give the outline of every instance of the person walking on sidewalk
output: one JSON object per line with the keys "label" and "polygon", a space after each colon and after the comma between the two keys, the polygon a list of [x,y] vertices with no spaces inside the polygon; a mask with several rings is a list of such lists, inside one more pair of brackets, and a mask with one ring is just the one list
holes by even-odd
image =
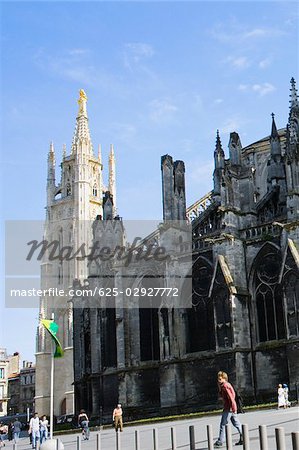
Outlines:
{"label": "person walking on sidewalk", "polygon": [[17,417],[13,423],[13,435],[14,443],[16,444],[18,441],[20,437],[20,434],[22,429],[22,425],[20,421],[19,421]]}
{"label": "person walking on sidewalk", "polygon": [[82,430],[82,434],[83,440],[89,440],[90,434],[89,424],[89,420],[87,415],[84,409],[81,409],[78,418],[78,426],[80,426]]}
{"label": "person walking on sidewalk", "polygon": [[118,404],[116,408],[114,409],[113,414],[113,419],[116,433],[118,431],[118,427],[119,427],[121,432],[123,431],[123,426],[122,413],[123,415],[121,404]]}
{"label": "person walking on sidewalk", "polygon": [[226,372],[220,371],[218,374],[218,382],[219,392],[223,402],[223,410],[220,425],[219,436],[217,440],[214,445],[216,447],[221,447],[224,443],[225,431],[225,427],[230,420],[235,428],[238,430],[240,436],[239,440],[235,445],[243,445],[243,441],[242,430],[241,425],[237,417],[237,407],[235,399],[235,393],[233,388],[228,381],[228,376]]}
{"label": "person walking on sidewalk", "polygon": [[29,434],[31,434],[32,438],[32,448],[34,448],[34,450],[37,446],[37,442],[39,441],[40,435],[40,420],[37,412],[35,412],[33,417],[30,419],[29,428]]}

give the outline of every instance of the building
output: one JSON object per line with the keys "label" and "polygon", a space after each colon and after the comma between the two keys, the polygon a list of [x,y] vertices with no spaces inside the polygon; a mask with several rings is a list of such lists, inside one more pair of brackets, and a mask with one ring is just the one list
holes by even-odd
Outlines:
{"label": "building", "polygon": [[[30,414],[34,413],[35,409],[35,375],[36,369],[35,365],[31,362],[27,361],[23,361],[23,366],[20,371],[19,380],[20,380],[19,391],[19,413],[27,413],[28,409]],[[43,414],[43,411],[37,411],[41,414]]]}
{"label": "building", "polygon": [[[187,209],[185,203],[185,169],[182,161],[174,162],[168,154],[162,157],[163,224],[146,240],[142,241],[142,247],[164,242],[169,228],[175,228],[173,221],[188,219],[192,226],[192,308],[178,308],[162,303],[146,310],[141,298],[130,298],[134,308],[125,308],[123,295],[113,298],[108,307],[104,295],[99,295],[91,303],[84,295],[73,298],[74,310],[74,366],[76,409],[84,408],[91,414],[109,417],[114,404],[120,401],[125,407],[127,417],[149,416],[216,407],[217,402],[216,375],[219,370],[226,370],[248,403],[275,400],[277,383],[287,383],[293,393],[299,377],[299,107],[295,82],[292,78],[289,116],[286,128],[277,130],[273,113],[269,135],[243,148],[238,133],[233,131],[228,144],[229,154],[226,158],[218,131],[214,153],[213,191]],[[129,284],[117,262],[92,262],[89,267],[89,287],[101,286],[115,288],[123,294]],[[93,227],[94,242],[101,241],[104,229],[106,242],[111,241],[109,245],[124,245],[125,231],[119,218],[104,212],[104,216],[98,218]],[[189,246],[181,235],[177,240],[182,252],[174,259],[164,263],[165,276],[160,283],[167,287],[172,263],[174,267],[184,258]],[[132,287],[148,286],[141,262],[133,261],[130,270],[137,275]],[[79,279],[75,285],[83,286]]]}
{"label": "building", "polygon": [[18,374],[19,370],[19,353],[16,352],[12,355],[7,355],[7,352],[5,348],[1,348],[0,351],[0,416],[4,416],[9,413],[8,404],[9,399],[8,390],[8,382],[10,378]]}
{"label": "building", "polygon": [[7,409],[8,415],[14,415],[18,413],[19,413],[20,409],[19,410],[20,404],[19,406],[20,400],[20,373],[15,373],[17,374],[13,374],[8,377],[8,404]]}
{"label": "building", "polygon": [[[91,241],[91,223],[97,215],[103,215],[103,192],[109,190],[114,204],[110,206],[114,211],[116,206],[115,185],[115,162],[113,145],[111,147],[109,157],[109,173],[108,188],[104,187],[102,174],[103,168],[100,145],[96,155],[94,152],[89,129],[87,111],[87,98],[85,92],[81,90],[78,102],[79,106],[74,135],[69,155],[64,145],[61,166],[61,174],[59,178],[55,174],[56,166],[54,146],[52,142],[48,155],[47,199],[44,241],[57,246],[57,254],[65,247],[76,249],[88,248]],[[41,268],[41,288],[48,293],[40,299],[40,318],[51,319],[53,312],[55,320],[59,326],[58,336],[64,348],[64,357],[55,361],[55,390],[54,411],[55,415],[74,413],[73,364],[73,327],[72,308],[68,291],[74,278],[82,280],[87,277],[87,265],[85,259],[69,258],[51,258],[52,246],[49,251],[45,253]],[[51,339],[47,336],[44,328],[40,326],[37,331],[36,368],[36,391],[35,404],[38,411],[49,414],[50,404],[50,365]],[[52,295],[50,288],[64,291],[64,296]]]}
{"label": "building", "polygon": [[16,373],[9,375],[8,380],[8,406],[7,411],[9,415],[29,413],[32,414],[35,409],[35,365],[31,362],[23,361],[22,368]]}

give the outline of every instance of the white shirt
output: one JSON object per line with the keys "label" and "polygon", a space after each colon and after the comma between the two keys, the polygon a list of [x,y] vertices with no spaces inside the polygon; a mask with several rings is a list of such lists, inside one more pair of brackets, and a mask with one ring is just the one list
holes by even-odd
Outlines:
{"label": "white shirt", "polygon": [[29,427],[31,431],[35,431],[33,432],[39,431],[39,427],[40,421],[39,417],[34,418],[34,417],[30,419]]}

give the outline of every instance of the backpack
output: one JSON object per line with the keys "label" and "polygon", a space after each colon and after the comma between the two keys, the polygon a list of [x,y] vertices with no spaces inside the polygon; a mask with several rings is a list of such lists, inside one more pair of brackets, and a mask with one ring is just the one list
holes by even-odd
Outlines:
{"label": "backpack", "polygon": [[235,393],[235,400],[237,408],[237,412],[238,414],[245,413],[244,409],[243,408],[243,400],[241,396],[238,392],[236,388],[230,383],[232,386]]}

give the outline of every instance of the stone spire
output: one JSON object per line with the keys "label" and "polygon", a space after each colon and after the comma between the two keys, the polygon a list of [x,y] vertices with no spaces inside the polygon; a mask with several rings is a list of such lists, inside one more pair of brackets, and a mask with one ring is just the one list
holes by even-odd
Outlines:
{"label": "stone spire", "polygon": [[109,176],[108,189],[113,199],[114,212],[116,215],[116,186],[115,167],[115,157],[113,144],[110,145],[109,162]]}
{"label": "stone spire", "polygon": [[84,150],[84,153],[91,155],[93,154],[92,144],[90,134],[88,122],[87,107],[87,97],[85,92],[82,88],[79,94],[78,105],[79,103],[79,108],[74,136],[72,144],[72,153],[79,153],[80,150]]}
{"label": "stone spire", "polygon": [[66,144],[63,144],[62,158],[65,159],[66,157]]}
{"label": "stone spire", "polygon": [[225,156],[222,146],[219,134],[219,130],[217,130],[216,140],[216,144],[214,154],[214,174],[213,172],[214,187],[213,192],[215,196],[219,196],[220,195],[221,187],[221,183],[223,172],[224,172]]}
{"label": "stone spire", "polygon": [[50,179],[54,179],[55,182],[55,154],[54,145],[52,141],[50,144],[50,147],[48,155],[48,182],[49,180]]}
{"label": "stone spire", "polygon": [[291,90],[290,99],[290,108],[299,108],[298,96],[296,86],[296,82],[294,78],[292,76],[290,83],[291,81],[291,87],[290,92]]}
{"label": "stone spire", "polygon": [[271,148],[271,156],[280,155],[281,157],[281,147],[280,140],[276,125],[275,121],[275,117],[274,113],[271,114],[272,118],[272,125],[270,138]]}
{"label": "stone spire", "polygon": [[51,141],[48,156],[48,161],[47,182],[47,205],[49,206],[53,200],[55,188],[55,156],[54,145]]}
{"label": "stone spire", "polygon": [[224,161],[225,155],[222,146],[221,140],[219,134],[219,130],[217,130],[216,141],[216,145],[214,153],[215,167],[215,168],[219,168],[223,169],[224,167]]}
{"label": "stone spire", "polygon": [[102,162],[102,153],[101,144],[99,144],[98,147],[98,159],[101,164]]}
{"label": "stone spire", "polygon": [[291,90],[290,99],[290,109],[288,125],[289,125],[289,141],[290,145],[299,143],[299,105],[295,79],[293,77],[291,80],[291,87],[290,92]]}

